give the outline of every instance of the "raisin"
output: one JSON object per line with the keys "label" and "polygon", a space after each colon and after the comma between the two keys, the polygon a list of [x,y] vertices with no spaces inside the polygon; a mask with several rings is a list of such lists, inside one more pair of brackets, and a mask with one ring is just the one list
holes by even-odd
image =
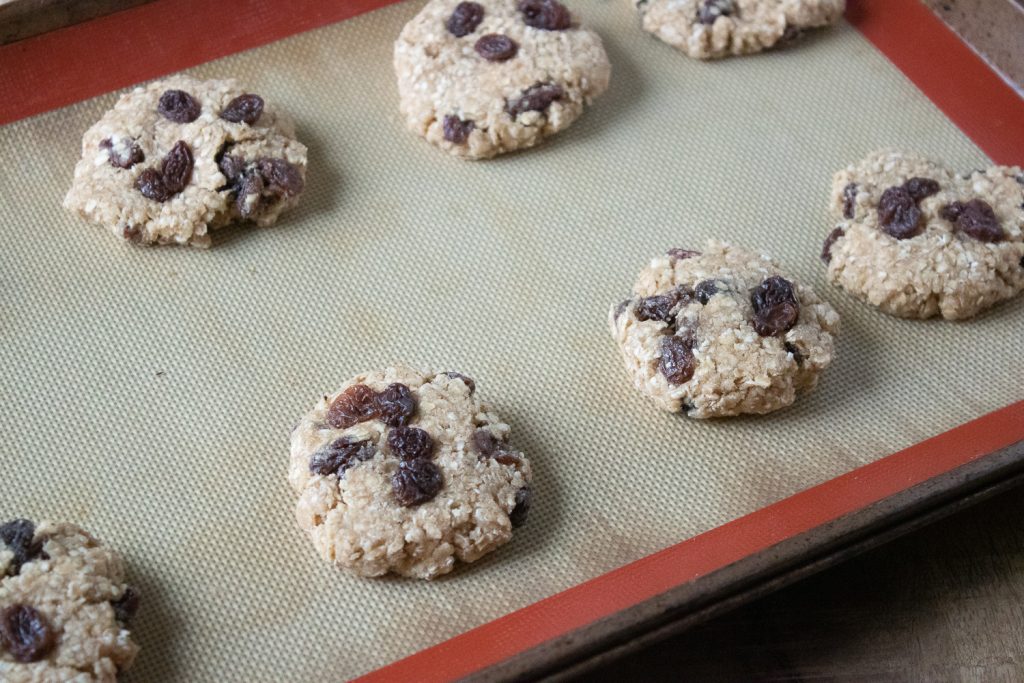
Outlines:
{"label": "raisin", "polygon": [[475,31],[484,18],[484,10],[483,6],[475,2],[460,2],[455,8],[446,25],[448,31],[456,37],[463,37]]}
{"label": "raisin", "polygon": [[220,114],[220,118],[230,122],[237,123],[243,122],[249,125],[253,125],[260,117],[263,111],[264,105],[264,101],[260,96],[253,94],[243,94],[233,99]]}
{"label": "raisin", "polygon": [[919,233],[921,229],[920,225],[922,214],[910,192],[903,187],[892,187],[884,191],[879,202],[878,209],[880,223],[885,232],[897,239],[905,239],[913,237]]}
{"label": "raisin", "polygon": [[693,341],[676,336],[664,337],[661,342],[661,357],[658,364],[658,369],[671,385],[679,385],[691,380],[696,369],[696,360],[692,351]]}
{"label": "raisin", "polygon": [[238,157],[228,154],[222,154],[217,160],[219,170],[223,174],[230,185],[234,185],[238,183],[244,174],[246,164],[244,160]]}
{"label": "raisin", "polygon": [[46,655],[55,643],[55,635],[46,618],[36,609],[28,605],[14,604],[0,612],[0,645],[8,651],[16,661],[26,663],[38,661]]}
{"label": "raisin", "polygon": [[734,11],[733,0],[704,0],[698,8],[698,21],[702,24],[709,25],[714,24],[718,17],[731,15]]}
{"label": "raisin", "polygon": [[237,188],[235,202],[241,218],[252,218],[258,211],[261,205],[260,199],[264,188],[263,180],[261,175],[257,173],[248,173],[243,176],[240,181]]}
{"label": "raisin", "polygon": [[444,116],[443,123],[443,129],[444,139],[455,144],[464,144],[475,127],[474,121],[464,121],[457,116],[453,115]]}
{"label": "raisin", "polygon": [[376,393],[368,386],[361,384],[357,384],[348,388],[333,401],[327,412],[326,419],[329,425],[337,429],[345,429],[353,426],[358,423],[377,418],[379,413],[376,398]]}
{"label": "raisin", "polygon": [[315,452],[311,458],[309,468],[311,473],[326,476],[334,474],[340,477],[350,468],[359,462],[371,459],[375,454],[375,448],[369,440],[353,440],[346,437],[342,437]]}
{"label": "raisin", "polygon": [[844,229],[837,227],[827,236],[823,244],[823,248],[821,254],[821,258],[824,263],[829,264],[832,256],[831,253],[832,247],[839,238],[845,235]]}
{"label": "raisin", "polygon": [[856,183],[848,183],[843,190],[843,216],[848,219],[852,219],[855,217],[856,199],[859,187]]}
{"label": "raisin", "polygon": [[530,27],[543,30],[558,31],[570,28],[572,19],[569,10],[562,4],[556,0],[519,0],[518,9],[523,15],[524,21]]}
{"label": "raisin", "polygon": [[42,541],[34,542],[35,532],[35,524],[27,519],[16,519],[0,526],[0,539],[13,554],[7,569],[7,575],[17,575],[24,564],[45,555],[42,551]]}
{"label": "raisin", "polygon": [[262,176],[263,181],[268,190],[274,194],[294,197],[301,193],[304,187],[304,181],[298,168],[284,159],[270,158],[261,158],[256,160],[255,164]]}
{"label": "raisin", "polygon": [[525,486],[516,491],[514,500],[515,505],[512,511],[509,515],[510,522],[514,528],[523,525],[527,520],[532,503],[532,490],[530,486]]}
{"label": "raisin", "polygon": [[452,379],[459,379],[465,384],[469,391],[470,395],[475,393],[475,381],[469,377],[457,372],[450,371],[443,374]]}
{"label": "raisin", "polygon": [[163,159],[161,172],[165,188],[173,195],[178,193],[185,189],[191,177],[194,166],[194,160],[191,148],[186,142],[179,140]]}
{"label": "raisin", "polygon": [[941,187],[938,182],[932,179],[920,177],[914,177],[907,181],[903,186],[917,203],[918,202],[939,192]]}
{"label": "raisin", "polygon": [[473,435],[473,443],[476,450],[480,455],[489,457],[501,451],[501,442],[495,438],[490,430],[485,428],[480,428],[475,431]]}
{"label": "raisin", "polygon": [[166,187],[164,183],[162,174],[156,170],[151,168],[143,170],[137,178],[135,184],[136,189],[144,196],[149,199],[159,202],[165,202],[173,195]]}
{"label": "raisin", "polygon": [[501,451],[493,456],[493,459],[500,464],[508,466],[517,466],[522,465],[521,454],[515,452]]}
{"label": "raisin", "polygon": [[443,487],[443,476],[438,466],[429,460],[421,459],[400,461],[398,469],[392,480],[392,490],[399,503],[404,506],[410,507],[424,503],[434,498]]}
{"label": "raisin", "polygon": [[475,50],[480,56],[489,61],[495,62],[506,61],[514,57],[518,50],[518,44],[507,36],[500,34],[488,34],[481,37],[475,44]]}
{"label": "raisin", "polygon": [[793,344],[789,342],[784,342],[784,348],[788,353],[793,355],[795,361],[798,365],[802,365],[804,358],[802,354],[798,348]]}
{"label": "raisin", "polygon": [[668,250],[666,254],[673,263],[678,260],[682,260],[692,258],[701,255],[701,252],[679,248],[673,248]]}
{"label": "raisin", "polygon": [[791,282],[779,276],[774,276],[764,280],[752,293],[751,300],[754,311],[752,323],[757,333],[762,336],[776,336],[786,332],[794,327],[799,317],[799,306]]}
{"label": "raisin", "polygon": [[986,202],[980,199],[972,199],[966,203],[954,202],[941,209],[939,216],[954,223],[958,229],[976,240],[993,243],[1002,241],[1005,236],[997,218],[991,206]]}
{"label": "raisin", "polygon": [[694,290],[697,300],[703,305],[707,305],[711,297],[715,295],[719,291],[716,281],[712,280],[705,280],[698,283]]}
{"label": "raisin", "polygon": [[136,590],[129,586],[119,598],[111,602],[115,617],[122,625],[128,626],[139,609],[141,601],[141,596]]}
{"label": "raisin", "polygon": [[183,124],[192,122],[200,115],[201,107],[199,102],[187,92],[180,90],[167,90],[160,97],[157,108],[159,113],[170,121]]}
{"label": "raisin", "polygon": [[394,383],[389,386],[376,397],[377,411],[381,420],[391,427],[401,427],[406,425],[416,409],[416,401],[408,387],[400,383]]}
{"label": "raisin", "polygon": [[142,150],[134,141],[126,148],[123,144],[117,149],[110,138],[102,140],[99,144],[100,148],[104,149],[108,151],[108,163],[115,168],[128,169],[145,160],[145,156]]}
{"label": "raisin", "polygon": [[640,299],[635,308],[637,319],[641,321],[654,320],[672,324],[674,320],[673,310],[680,304],[684,306],[690,303],[693,297],[693,292],[687,287],[678,287],[665,294]]}
{"label": "raisin", "polygon": [[398,427],[390,431],[387,438],[387,442],[391,452],[402,460],[429,459],[434,451],[434,442],[431,436],[424,430],[413,427]]}
{"label": "raisin", "polygon": [[507,103],[506,108],[507,112],[514,118],[523,113],[531,111],[545,111],[553,102],[562,98],[564,94],[563,88],[556,84],[544,84],[538,83],[526,90],[516,99]]}

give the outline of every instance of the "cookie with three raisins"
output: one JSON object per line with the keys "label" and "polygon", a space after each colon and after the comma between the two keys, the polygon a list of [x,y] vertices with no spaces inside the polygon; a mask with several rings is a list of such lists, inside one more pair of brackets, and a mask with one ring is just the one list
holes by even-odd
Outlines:
{"label": "cookie with three raisins", "polygon": [[629,298],[610,308],[609,325],[635,387],[665,410],[702,418],[768,413],[793,404],[798,393],[812,389],[833,358],[840,316],[809,288],[783,273],[771,258],[717,241],[709,241],[703,252],[675,248],[653,259],[641,273]]}
{"label": "cookie with three raisins", "polygon": [[508,426],[477,396],[474,380],[455,372],[423,373],[403,366],[360,375],[347,382],[338,393],[323,397],[292,432],[289,481],[299,495],[296,518],[324,558],[361,576],[379,576],[389,573],[427,579],[451,572],[457,561],[472,562],[511,540],[513,529],[525,522],[532,499],[530,463],[526,456],[511,445]]}
{"label": "cookie with three raisins", "polygon": [[0,524],[0,681],[115,681],[119,673],[130,668],[139,648],[131,638],[130,623],[140,604],[140,594],[126,583],[122,558],[118,552],[71,524],[34,523],[23,518]]}
{"label": "cookie with three raisins", "polygon": [[479,0],[475,2],[431,0],[404,28],[395,44],[394,61],[400,95],[400,108],[409,128],[439,147],[462,158],[481,159],[532,146],[571,125],[594,99],[607,89],[611,70],[601,39],[595,33],[579,26],[571,12],[557,0]]}
{"label": "cookie with three raisins", "polygon": [[830,207],[834,223],[821,251],[831,281],[885,312],[899,317],[928,318],[938,315],[951,320],[969,318],[1024,291],[1024,175],[1020,167],[996,166],[959,175],[943,164],[921,156],[893,151],[878,151],[834,175]]}
{"label": "cookie with three raisins", "polygon": [[65,207],[131,241],[140,244],[186,244],[203,247],[211,245],[210,232],[229,223],[248,222],[261,226],[273,224],[282,211],[296,204],[305,184],[307,148],[295,139],[293,122],[259,95],[246,90],[233,80],[199,80],[184,76],[177,76],[132,90],[83,135],[82,158],[75,167],[73,184],[64,201]]}
{"label": "cookie with three raisins", "polygon": [[755,53],[787,44],[795,40],[805,31],[837,23],[845,9],[845,0],[632,0],[640,14],[644,29],[691,57],[702,59],[712,59]]}

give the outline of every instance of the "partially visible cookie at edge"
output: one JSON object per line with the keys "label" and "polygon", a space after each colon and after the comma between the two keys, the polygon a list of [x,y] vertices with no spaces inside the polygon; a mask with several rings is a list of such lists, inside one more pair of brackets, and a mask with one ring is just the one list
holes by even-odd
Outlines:
{"label": "partially visible cookie at edge", "polygon": [[630,298],[610,307],[609,326],[634,386],[665,410],[699,418],[768,413],[792,405],[798,394],[812,389],[834,358],[834,341],[839,328],[839,316],[831,306],[819,298],[812,289],[784,273],[770,257],[713,240],[701,251],[675,249],[655,258],[641,271]]}
{"label": "partially visible cookie at edge", "polygon": [[400,96],[400,108],[408,127],[431,143],[461,158],[481,159],[532,146],[566,128],[582,114],[585,107],[606,90],[610,77],[610,65],[599,35],[580,26],[568,8],[555,0],[481,0],[474,2],[431,0],[404,28],[395,44],[394,63]]}
{"label": "partially visible cookie at edge", "polygon": [[126,583],[122,559],[119,553],[73,524],[34,523],[28,520],[18,519],[0,525],[0,679],[12,683],[47,681],[69,681],[113,683],[119,674],[130,667],[138,651],[129,631],[130,622],[140,604],[140,593]]}
{"label": "partially visible cookie at edge", "polygon": [[511,540],[514,528],[525,522],[532,500],[530,461],[511,445],[510,428],[477,396],[475,381],[457,372],[425,373],[401,366],[355,376],[333,395],[323,397],[292,432],[289,481],[300,496],[295,510],[299,526],[308,533],[324,559],[364,577],[390,573],[430,580],[453,570],[458,562],[473,562]]}
{"label": "partially visible cookie at edge", "polygon": [[238,221],[265,226],[273,224],[284,210],[294,205],[304,189],[308,149],[296,140],[292,120],[260,95],[243,88],[234,80],[201,80],[179,75],[130,90],[83,135],[81,160],[75,166],[73,183],[63,203],[66,208],[132,242],[143,244],[186,244],[202,247],[210,246],[212,230]]}
{"label": "partially visible cookie at edge", "polygon": [[1024,174],[1020,167],[995,166],[959,174],[942,163],[914,154],[885,150],[874,153],[834,175],[830,206],[835,223],[821,251],[831,281],[863,300],[894,316],[926,319],[938,315],[950,320],[967,319],[1024,291]]}
{"label": "partially visible cookie at edge", "polygon": [[845,0],[630,0],[641,13],[642,28],[693,58],[712,59],[756,53],[793,41],[805,31],[827,26],[837,22],[845,10]]}

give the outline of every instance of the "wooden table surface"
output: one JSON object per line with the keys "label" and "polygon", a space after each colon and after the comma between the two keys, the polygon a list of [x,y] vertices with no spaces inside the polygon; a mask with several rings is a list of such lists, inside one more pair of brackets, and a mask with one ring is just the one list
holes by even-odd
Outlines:
{"label": "wooden table surface", "polygon": [[588,674],[587,681],[763,681],[826,680],[868,681],[1024,681],[1024,490],[1014,489],[856,558],[733,611],[684,633],[603,667],[600,674]]}

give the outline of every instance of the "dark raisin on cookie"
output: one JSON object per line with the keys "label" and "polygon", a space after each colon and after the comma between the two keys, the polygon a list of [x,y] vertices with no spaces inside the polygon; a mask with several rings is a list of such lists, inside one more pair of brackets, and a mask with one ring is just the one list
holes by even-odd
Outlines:
{"label": "dark raisin on cookie", "polygon": [[241,217],[245,219],[251,218],[258,214],[261,207],[262,196],[265,186],[262,177],[259,173],[246,173],[237,182],[235,203]]}
{"label": "dark raisin on cookie", "polygon": [[514,528],[522,526],[527,520],[532,503],[532,491],[531,487],[527,485],[517,490],[514,500],[515,505],[509,516],[510,522]]}
{"label": "dark raisin on cookie", "polygon": [[705,280],[700,282],[695,286],[694,291],[697,300],[703,305],[707,305],[710,299],[719,291],[718,286],[715,280]]}
{"label": "dark raisin on cookie", "polygon": [[485,11],[482,5],[476,2],[460,2],[456,7],[446,23],[446,27],[449,32],[456,37],[463,37],[475,31],[484,18]]}
{"label": "dark raisin on cookie", "polygon": [[159,202],[166,202],[173,194],[168,190],[164,184],[162,174],[156,170],[151,168],[143,170],[136,179],[135,186],[140,193],[147,198]]}
{"label": "dark raisin on cookie", "polygon": [[821,256],[822,261],[826,264],[830,263],[832,256],[831,252],[833,246],[837,240],[845,235],[844,229],[837,227],[831,231],[824,241]]}
{"label": "dark raisin on cookie", "polygon": [[522,14],[526,25],[537,29],[553,31],[565,30],[571,27],[572,19],[569,10],[561,3],[556,0],[519,0],[518,9]]}
{"label": "dark raisin on cookie", "polygon": [[1006,238],[992,207],[986,201],[977,198],[964,203],[956,201],[944,207],[940,211],[941,217],[954,223],[958,230],[979,241],[993,243],[1001,241]]}
{"label": "dark raisin on cookie", "polygon": [[932,179],[920,177],[915,177],[908,180],[903,186],[917,203],[918,202],[939,192],[941,187],[938,182]]}
{"label": "dark raisin on cookie", "polygon": [[891,187],[884,191],[879,202],[878,211],[880,224],[885,232],[897,239],[907,239],[915,236],[920,233],[922,214],[910,192],[904,187]]}
{"label": "dark raisin on cookie", "polygon": [[468,140],[470,133],[475,129],[475,123],[472,121],[465,121],[454,115],[446,115],[443,120],[443,129],[444,139],[455,144],[463,144]]}
{"label": "dark raisin on cookie", "polygon": [[255,124],[262,114],[264,106],[264,101],[260,96],[253,94],[243,94],[233,99],[220,114],[220,118],[233,123],[245,123],[249,125]]}
{"label": "dark raisin on cookie", "polygon": [[799,307],[792,283],[778,275],[766,279],[752,291],[751,300],[754,312],[752,324],[756,332],[762,336],[777,336],[785,333],[795,326],[799,317]]}
{"label": "dark raisin on cookie", "polygon": [[702,24],[709,25],[714,24],[717,19],[721,16],[730,16],[734,10],[733,0],[703,0],[698,9],[698,21]]}
{"label": "dark raisin on cookie", "polygon": [[389,431],[387,438],[387,444],[392,454],[403,460],[411,460],[419,458],[428,459],[432,456],[435,444],[431,436],[424,430],[413,427],[398,427]]}
{"label": "dark raisin on cookie", "polygon": [[111,139],[108,138],[103,140],[99,143],[99,147],[108,151],[108,163],[115,168],[128,169],[145,160],[145,156],[141,148],[133,141],[126,150],[117,151]]}
{"label": "dark raisin on cookie", "polygon": [[659,372],[668,380],[669,384],[676,385],[684,384],[692,378],[696,369],[696,360],[693,354],[693,340],[678,336],[663,337],[660,345],[661,355],[658,365]]}
{"label": "dark raisin on cookie", "polygon": [[855,217],[856,199],[859,187],[856,183],[849,183],[844,187],[843,194],[843,216],[848,219],[852,219]]}
{"label": "dark raisin on cookie", "polygon": [[172,89],[164,92],[159,99],[157,111],[165,118],[173,122],[182,124],[194,122],[201,114],[201,105],[194,97],[185,91]]}
{"label": "dark raisin on cookie", "polygon": [[377,411],[381,420],[391,427],[398,427],[405,426],[411,418],[416,409],[416,401],[408,387],[400,383],[392,383],[376,397]]}
{"label": "dark raisin on cookie", "polygon": [[378,418],[378,407],[376,399],[376,393],[368,386],[361,384],[357,384],[350,387],[338,396],[331,404],[326,415],[326,419],[329,425],[337,429],[345,429],[353,426],[358,423]]}
{"label": "dark raisin on cookie", "polygon": [[315,452],[311,457],[309,468],[311,473],[326,476],[333,474],[341,477],[345,471],[360,462],[371,459],[377,451],[370,440],[356,440],[346,437],[342,437]]}
{"label": "dark raisin on cookie", "polygon": [[667,251],[666,254],[673,263],[679,260],[683,260],[702,255],[701,252],[679,248],[672,248]]}
{"label": "dark raisin on cookie", "polygon": [[646,321],[651,320],[664,322],[671,325],[674,321],[674,311],[680,306],[686,306],[693,300],[694,292],[689,288],[682,285],[664,294],[648,297],[639,300],[635,308],[636,316],[639,321]]}
{"label": "dark raisin on cookie", "polygon": [[439,467],[429,460],[422,459],[402,460],[392,480],[392,491],[399,503],[406,507],[412,507],[433,499],[443,489],[443,476]]}
{"label": "dark raisin on cookie", "polygon": [[301,193],[304,187],[304,181],[298,167],[283,159],[275,158],[261,158],[256,160],[255,164],[262,176],[265,186],[276,196],[294,197]]}
{"label": "dark raisin on cookie", "polygon": [[179,140],[163,159],[161,171],[165,187],[172,195],[183,191],[190,181],[194,166],[194,157],[190,147],[184,140]]}
{"label": "dark raisin on cookie", "polygon": [[110,602],[114,611],[115,617],[119,623],[125,626],[129,625],[140,607],[141,601],[141,596],[138,591],[129,586],[120,597]]}
{"label": "dark raisin on cookie", "polygon": [[804,358],[798,347],[793,344],[789,342],[784,342],[784,349],[790,354],[794,357],[794,361],[799,365],[802,365]]}
{"label": "dark raisin on cookie", "polygon": [[500,34],[492,34],[483,35],[475,44],[475,50],[480,56],[488,61],[497,62],[507,61],[515,56],[518,51],[518,44],[507,36]]}
{"label": "dark raisin on cookie", "polygon": [[545,84],[538,83],[523,91],[519,97],[507,103],[506,108],[507,112],[514,118],[521,114],[531,111],[544,111],[554,102],[561,99],[564,95],[564,91],[562,87],[556,84],[549,83]]}
{"label": "dark raisin on cookie", "polygon": [[13,556],[7,568],[7,575],[17,575],[24,564],[45,555],[42,551],[42,541],[35,541],[35,526],[32,521],[24,519],[15,519],[0,526],[0,539],[6,546]]}
{"label": "dark raisin on cookie", "polygon": [[491,430],[484,428],[480,428],[474,431],[472,439],[474,447],[478,454],[485,457],[489,457],[502,450],[502,446],[501,441],[493,436]]}
{"label": "dark raisin on cookie", "polygon": [[0,612],[0,646],[4,649],[17,661],[23,663],[35,662],[43,659],[55,643],[55,633],[44,616],[36,609],[28,605],[14,604]]}
{"label": "dark raisin on cookie", "polygon": [[476,387],[473,379],[461,373],[452,371],[449,371],[443,374],[451,379],[459,379],[465,384],[469,391],[470,395],[474,394]]}

